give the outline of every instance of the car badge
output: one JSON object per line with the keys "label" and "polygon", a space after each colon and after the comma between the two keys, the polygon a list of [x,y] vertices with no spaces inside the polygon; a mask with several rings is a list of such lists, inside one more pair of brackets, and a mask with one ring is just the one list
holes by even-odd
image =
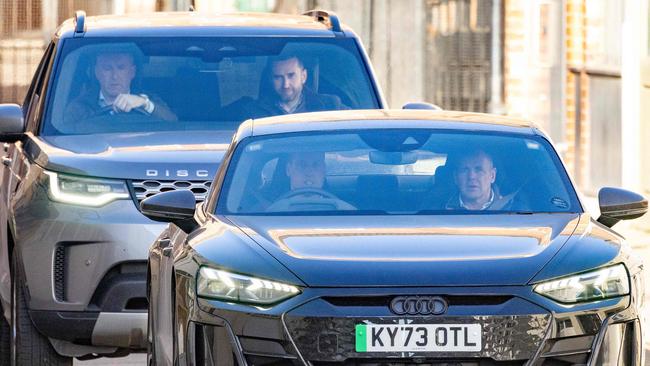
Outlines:
{"label": "car badge", "polygon": [[438,296],[398,296],[393,299],[390,304],[390,310],[397,315],[440,315],[445,313],[448,308],[448,304],[446,300]]}

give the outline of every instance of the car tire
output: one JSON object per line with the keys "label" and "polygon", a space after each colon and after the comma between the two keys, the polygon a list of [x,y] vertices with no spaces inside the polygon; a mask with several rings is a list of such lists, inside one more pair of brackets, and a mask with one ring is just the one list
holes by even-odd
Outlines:
{"label": "car tire", "polygon": [[10,335],[10,324],[6,320],[3,315],[2,311],[2,307],[0,305],[0,366],[8,366],[10,363],[10,342],[11,344]]}
{"label": "car tire", "polygon": [[25,295],[24,275],[21,264],[19,265],[15,250],[12,259],[12,273],[14,274],[12,284],[12,322],[10,337],[10,351],[11,359],[11,366],[32,365],[65,366],[72,365],[72,358],[59,355],[54,349],[47,338],[38,332],[34,326],[29,315]]}

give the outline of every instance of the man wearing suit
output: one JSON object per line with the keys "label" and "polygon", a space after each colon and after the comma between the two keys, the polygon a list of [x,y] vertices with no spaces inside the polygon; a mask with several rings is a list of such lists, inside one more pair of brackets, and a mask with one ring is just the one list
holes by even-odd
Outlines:
{"label": "man wearing suit", "polygon": [[100,88],[83,93],[67,105],[65,119],[76,122],[106,113],[113,114],[128,113],[132,111],[138,111],[155,119],[170,121],[174,121],[178,118],[161,99],[147,94],[136,94],[131,88],[131,84],[136,75],[136,67],[133,55],[127,52],[109,52],[98,54],[93,70]]}

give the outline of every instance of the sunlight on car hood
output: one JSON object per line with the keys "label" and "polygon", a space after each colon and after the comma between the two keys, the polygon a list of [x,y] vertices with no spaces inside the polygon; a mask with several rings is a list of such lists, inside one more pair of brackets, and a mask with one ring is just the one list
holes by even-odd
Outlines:
{"label": "sunlight on car hood", "polygon": [[[524,285],[551,260],[574,233],[581,214],[562,214],[500,215],[439,215],[403,216],[399,215],[353,216],[228,216],[232,222],[301,280],[311,286],[439,286],[462,285]],[[583,220],[589,221],[588,216],[583,216]]]}
{"label": "sunlight on car hood", "polygon": [[[271,229],[268,234],[282,250],[294,258],[363,261],[430,261],[498,259],[530,257],[536,255],[550,243],[553,229],[549,227],[528,227],[514,228],[492,227],[470,227],[458,228],[448,227],[426,228],[405,228],[394,228],[299,229]],[[487,249],[485,242],[491,243]]]}

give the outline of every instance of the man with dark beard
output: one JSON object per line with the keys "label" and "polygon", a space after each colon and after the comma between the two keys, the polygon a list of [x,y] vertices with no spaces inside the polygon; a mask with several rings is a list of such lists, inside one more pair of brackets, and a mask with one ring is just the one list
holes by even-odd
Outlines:
{"label": "man with dark beard", "polygon": [[276,115],[319,111],[349,109],[349,108],[342,104],[338,96],[317,93],[307,87],[306,83],[309,76],[302,61],[295,54],[275,57],[271,62],[271,84],[275,95],[269,95],[263,96],[258,100],[252,118],[258,118]]}

